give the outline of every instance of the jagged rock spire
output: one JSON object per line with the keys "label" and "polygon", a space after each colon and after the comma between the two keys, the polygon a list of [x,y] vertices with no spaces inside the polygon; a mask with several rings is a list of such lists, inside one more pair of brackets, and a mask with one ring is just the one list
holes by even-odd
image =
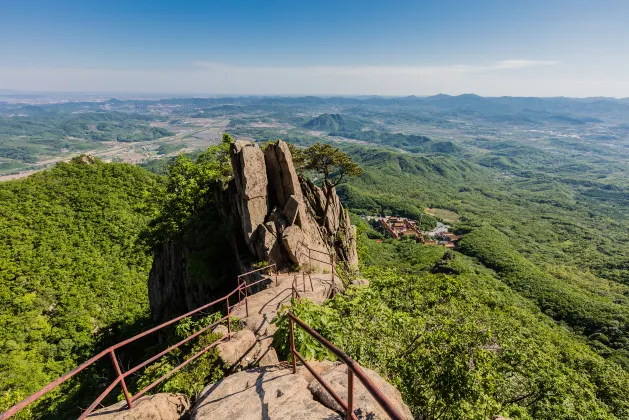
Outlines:
{"label": "jagged rock spire", "polygon": [[[239,140],[232,145],[231,154],[234,177],[228,188],[230,210],[240,226],[244,241],[254,260],[274,262],[280,266],[311,263],[315,268],[329,269],[327,262],[331,256],[355,268],[357,264],[355,228],[351,225],[347,211],[343,209],[335,190],[331,195],[331,203],[328,209],[325,226],[321,226],[316,222],[324,218],[325,194],[320,188],[297,174],[288,145],[281,140],[269,145],[264,152],[254,143]],[[311,256],[326,263],[308,258],[309,251]]]}

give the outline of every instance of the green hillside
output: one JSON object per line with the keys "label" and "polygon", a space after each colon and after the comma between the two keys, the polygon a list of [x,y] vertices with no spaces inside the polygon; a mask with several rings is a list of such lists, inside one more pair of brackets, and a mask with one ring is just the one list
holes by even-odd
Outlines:
{"label": "green hillside", "polygon": [[148,314],[147,277],[152,259],[135,243],[149,219],[142,211],[147,194],[158,182],[156,177],[141,168],[125,164],[105,164],[93,158],[76,158],[70,163],[59,163],[52,169],[35,174],[23,180],[0,183],[0,335],[0,412],[93,355],[96,347],[102,347],[119,340],[126,329],[137,329]]}
{"label": "green hillside", "polygon": [[[369,287],[353,287],[319,307],[305,301],[295,305],[295,313],[348,353],[362,365],[375,369],[395,384],[417,419],[486,419],[499,414],[515,419],[626,419],[629,415],[629,374],[588,347],[580,336],[559,326],[533,303],[505,285],[494,272],[468,257],[439,247],[417,244],[413,241],[387,240],[380,244],[366,238],[365,233],[369,228],[364,222],[360,226],[359,255],[362,262],[362,275],[370,280]],[[302,354],[322,359],[330,356],[317,342],[298,329],[295,340]],[[288,344],[287,324],[283,321],[275,337],[286,352]]]}
{"label": "green hillside", "polygon": [[624,269],[629,246],[627,206],[616,198],[612,209],[607,200],[591,200],[591,196],[615,195],[620,199],[625,193],[625,186],[608,187],[595,181],[575,181],[582,174],[575,164],[553,169],[553,174],[527,170],[522,163],[516,165],[517,176],[504,174],[504,169],[487,168],[474,162],[475,157],[433,156],[411,155],[361,147],[353,147],[348,149],[364,169],[364,175],[343,186],[339,191],[353,212],[371,214],[400,214],[419,219],[424,208],[435,207],[454,211],[463,217],[457,228],[465,234],[460,250],[480,261],[515,291],[536,303],[541,310],[565,327],[584,337],[595,351],[629,371],[629,286]]}
{"label": "green hillside", "polygon": [[361,128],[362,124],[355,120],[346,118],[339,114],[329,114],[325,113],[318,116],[305,123],[303,127],[310,130],[330,132],[345,131],[350,132]]}

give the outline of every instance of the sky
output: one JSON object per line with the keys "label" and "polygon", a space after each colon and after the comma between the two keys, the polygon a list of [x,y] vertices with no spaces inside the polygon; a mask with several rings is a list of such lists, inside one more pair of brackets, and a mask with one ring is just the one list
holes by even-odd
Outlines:
{"label": "sky", "polygon": [[596,96],[629,97],[629,0],[528,0],[338,1],[186,0],[104,0],[0,0],[0,90],[210,95],[420,95],[473,93],[485,96]]}

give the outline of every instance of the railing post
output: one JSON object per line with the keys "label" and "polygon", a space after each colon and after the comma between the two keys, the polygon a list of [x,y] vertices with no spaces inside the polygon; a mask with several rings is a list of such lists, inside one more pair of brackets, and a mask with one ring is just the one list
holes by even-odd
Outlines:
{"label": "railing post", "polygon": [[246,312],[246,316],[249,317],[248,304],[248,296],[247,283],[246,278],[243,283],[244,285],[244,291],[245,299],[244,297],[245,302]]}
{"label": "railing post", "polygon": [[228,337],[228,341],[232,340],[231,339],[231,329],[230,314],[229,295],[227,298],[227,321]]}
{"label": "railing post", "polygon": [[330,254],[331,267],[332,277],[332,282],[334,285],[335,277],[334,260],[334,254]]}
{"label": "railing post", "polygon": [[276,288],[278,285],[278,269],[276,264],[274,267],[275,277]]}
{"label": "railing post", "polygon": [[346,416],[347,419],[352,419],[353,410],[354,384],[354,375],[352,370],[351,370],[348,365],[348,406]]}
{"label": "railing post", "polygon": [[122,377],[122,373],[115,355],[114,348],[109,353],[117,375],[121,379],[120,382],[123,390],[124,396],[128,406],[128,410],[132,408],[132,401],[130,396],[128,392],[124,377]]}
{"label": "railing post", "polygon": [[292,360],[293,373],[295,374],[296,372],[296,353],[294,341],[294,325],[293,321],[289,316],[289,325],[290,341],[290,345]]}
{"label": "railing post", "polygon": [[302,276],[303,288],[303,292],[306,293],[306,289],[305,276],[305,272],[302,272]]}

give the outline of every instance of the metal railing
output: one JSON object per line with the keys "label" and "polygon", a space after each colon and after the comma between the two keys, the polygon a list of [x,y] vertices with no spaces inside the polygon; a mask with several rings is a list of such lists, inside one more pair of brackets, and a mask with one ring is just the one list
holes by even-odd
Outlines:
{"label": "metal railing", "polygon": [[[292,365],[293,373],[297,372],[296,360],[299,360],[343,409],[347,419],[358,420],[354,412],[354,376],[359,380],[380,406],[388,415],[392,420],[404,420],[404,418],[388,399],[367,376],[358,364],[349,356],[331,343],[310,327],[303,321],[289,311],[287,314],[289,321],[289,329],[290,349],[292,356]],[[348,374],[348,402],[344,401],[332,388],[308,363],[295,348],[294,329],[294,324],[296,324],[308,333],[337,357],[342,362],[347,366]]]}
{"label": "metal railing", "polygon": [[[332,281],[334,281],[335,271],[335,264],[334,253],[332,252],[321,251],[316,249],[311,248],[302,242],[301,241],[297,243],[299,245],[298,252],[304,255],[307,254],[310,268],[312,268],[312,260],[324,264],[329,264],[332,277]],[[312,256],[313,253],[323,255],[328,258],[328,261],[325,261],[318,258]]]}
{"label": "metal railing", "polygon": [[[266,269],[275,268],[275,283],[278,284],[276,264],[272,264],[238,276],[238,287],[225,296],[105,349],[76,368],[50,383],[40,390],[16,404],[0,415],[0,420],[6,420],[50,391],[109,354],[116,375],[115,379],[81,415],[78,419],[85,419],[117,385],[121,385],[128,409],[132,408],[135,401],[178,371],[217,345],[231,339],[231,310],[244,302],[248,317],[248,288],[270,279],[268,276],[247,285],[246,277]],[[356,376],[387,414],[394,420],[404,419],[386,397],[365,374],[356,362],[289,311],[287,315],[289,319],[290,349],[292,356],[292,370],[296,374],[296,359],[300,360],[303,364],[342,408],[346,412],[347,418],[358,419],[353,411],[354,376]],[[227,314],[218,320],[153,356],[147,360],[124,372],[120,368],[115,351],[120,348],[139,339],[222,302],[226,304]],[[132,396],[128,391],[125,379],[129,376],[177,348],[218,325],[227,320],[227,335],[213,342]],[[321,377],[296,350],[294,339],[294,327],[295,323],[323,345],[348,367],[348,402],[344,401]],[[298,275],[296,272],[292,284],[292,298],[301,299],[297,282]],[[238,303],[232,307],[229,302],[230,298],[238,292]],[[305,276],[302,290],[306,291]]]}
{"label": "metal railing", "polygon": [[[109,354],[116,376],[116,378],[79,417],[80,420],[86,418],[118,384],[120,384],[127,404],[127,408],[132,408],[134,402],[147,392],[202,355],[220,343],[231,339],[231,312],[233,308],[242,304],[244,294],[244,302],[247,307],[248,293],[247,289],[270,278],[266,277],[253,283],[247,284],[245,277],[252,274],[266,269],[275,268],[275,264],[264,267],[238,276],[238,287],[225,296],[139,334],[112,346],[102,351],[76,368],[50,383],[40,390],[11,407],[5,412],[0,414],[0,420],[6,420],[47,393]],[[226,302],[227,314],[218,320],[153,356],[147,360],[124,372],[120,368],[115,351],[126,345],[206,309],[222,302]],[[128,391],[125,379],[129,376],[177,348],[220,324],[227,320],[227,335],[213,342],[132,396]],[[238,292],[238,305],[230,306],[229,299]],[[277,285],[277,269],[275,272]]]}
{"label": "metal railing", "polygon": [[269,277],[264,277],[261,279],[252,283],[247,283],[247,278],[253,274],[260,273],[266,270],[274,269],[275,279],[275,285],[278,286],[278,272],[277,267],[275,263],[269,265],[238,275],[237,279],[238,285],[238,293],[239,305],[244,297],[246,316],[249,317],[248,302],[248,288],[263,282],[269,280]]}

